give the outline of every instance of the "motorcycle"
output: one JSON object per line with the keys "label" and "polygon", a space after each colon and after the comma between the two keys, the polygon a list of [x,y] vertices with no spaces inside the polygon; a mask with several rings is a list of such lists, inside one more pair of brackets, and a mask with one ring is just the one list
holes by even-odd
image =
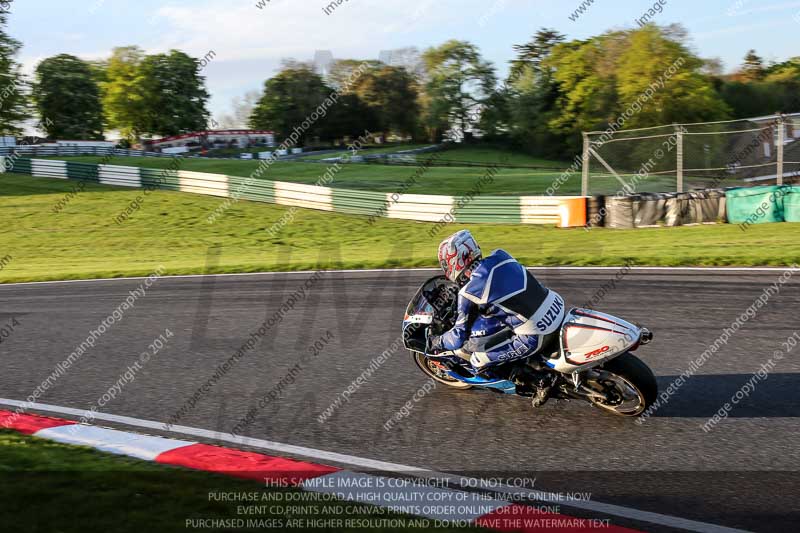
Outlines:
{"label": "motorcycle", "polygon": [[583,400],[612,414],[627,417],[635,417],[643,413],[656,399],[658,392],[657,382],[650,368],[631,352],[653,341],[652,331],[608,314],[588,309],[572,308],[567,312],[559,329],[539,340],[541,348],[533,356],[505,363],[491,371],[489,378],[471,371],[469,343],[457,351],[438,354],[434,359],[428,352],[428,339],[453,327],[457,313],[458,286],[442,276],[435,276],[423,284],[408,305],[402,325],[404,345],[411,353],[417,366],[429,377],[444,385],[463,390],[479,387],[503,394],[531,396],[536,389],[535,380],[546,374],[553,382],[551,398]]}

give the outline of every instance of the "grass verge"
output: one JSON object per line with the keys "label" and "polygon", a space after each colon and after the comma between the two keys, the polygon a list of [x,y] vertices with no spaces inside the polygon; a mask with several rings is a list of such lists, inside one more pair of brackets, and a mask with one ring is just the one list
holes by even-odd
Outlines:
{"label": "grass verge", "polygon": [[[0,177],[0,282],[95,278],[146,275],[162,264],[168,274],[183,274],[350,268],[435,267],[437,245],[447,234],[463,227],[470,228],[486,249],[503,248],[528,265],[621,265],[629,261],[639,265],[682,266],[780,266],[800,261],[800,224],[760,224],[743,231],[736,224],[626,230],[589,229],[562,229],[540,226],[517,226],[496,224],[448,225],[431,236],[434,224],[381,218],[370,226],[368,218],[243,201],[236,203],[213,225],[206,218],[222,202],[219,198],[160,190],[146,195],[142,191],[89,184],[56,213],[52,210],[75,186],[75,182],[4,173]],[[113,220],[139,197],[144,198],[139,209],[120,225]],[[266,231],[283,218],[286,223],[274,238]],[[218,258],[209,266],[207,259],[212,248],[218,248]]]}
{"label": "grass verge", "polygon": [[[422,144],[400,143],[401,144],[379,145],[370,145],[357,151],[360,156],[373,155],[394,153],[431,146],[430,144]],[[352,154],[351,150],[345,148],[341,148],[337,150],[339,151],[326,154],[316,154],[302,158],[308,160],[320,160],[335,157],[343,156],[348,157]]]}
{"label": "grass verge", "polygon": [[[0,532],[46,532],[77,533],[114,531],[119,533],[162,532],[198,530],[250,532],[267,530],[360,531],[423,531],[431,529],[431,522],[398,514],[372,507],[316,498],[299,503],[292,498],[298,489],[265,488],[264,484],[209,473],[169,467],[125,457],[108,454],[84,447],[65,445],[0,429],[0,496],[5,512],[0,513]],[[379,526],[381,519],[398,520],[398,527],[347,527],[346,519],[369,520]],[[225,494],[253,494],[259,499],[254,502],[220,501]],[[335,522],[328,522],[328,528],[312,521],[331,521],[342,520],[342,527],[334,527]],[[220,521],[214,528],[212,520],[241,520],[224,527]],[[482,531],[486,530],[458,528],[458,531]],[[436,531],[456,531],[438,527]]]}

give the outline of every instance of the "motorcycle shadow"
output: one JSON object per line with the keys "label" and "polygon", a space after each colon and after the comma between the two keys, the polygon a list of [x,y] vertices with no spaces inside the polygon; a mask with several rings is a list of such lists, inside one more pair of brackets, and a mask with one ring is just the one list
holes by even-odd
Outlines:
{"label": "motorcycle shadow", "polygon": [[[657,417],[711,417],[726,410],[728,418],[774,417],[800,417],[800,402],[796,402],[797,392],[800,388],[800,373],[770,373],[764,379],[748,374],[695,375],[687,379],[679,386],[681,376],[658,376],[660,406],[650,416]],[[670,385],[674,391],[670,394],[669,389]]]}

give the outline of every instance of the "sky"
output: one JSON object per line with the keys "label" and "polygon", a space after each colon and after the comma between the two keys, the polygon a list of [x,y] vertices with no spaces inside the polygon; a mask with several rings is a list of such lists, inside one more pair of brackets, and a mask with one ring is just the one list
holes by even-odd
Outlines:
{"label": "sky", "polygon": [[[19,59],[30,74],[41,59],[64,52],[86,59],[107,58],[115,46],[138,45],[151,54],[177,48],[201,59],[211,52],[213,57],[203,69],[211,97],[209,107],[214,117],[230,112],[231,98],[262,87],[264,81],[275,74],[283,58],[311,61],[316,50],[331,50],[335,58],[376,59],[381,50],[413,46],[423,49],[454,38],[475,43],[486,58],[496,65],[501,76],[507,72],[507,62],[513,58],[513,45],[526,42],[540,27],[552,27],[571,38],[586,38],[608,30],[635,27],[639,18],[660,1],[660,10],[652,19],[659,24],[681,23],[688,29],[693,50],[703,58],[720,58],[726,71],[734,70],[751,47],[767,60],[781,61],[800,54],[800,1],[729,0],[303,0],[15,0],[9,22],[9,33],[23,43]],[[581,4],[589,4],[579,16],[574,15]]]}

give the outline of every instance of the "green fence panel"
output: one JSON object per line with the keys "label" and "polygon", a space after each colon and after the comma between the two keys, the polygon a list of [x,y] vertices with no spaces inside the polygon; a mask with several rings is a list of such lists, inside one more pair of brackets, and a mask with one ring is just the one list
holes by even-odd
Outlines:
{"label": "green fence panel", "polygon": [[30,158],[22,158],[6,157],[6,171],[9,172],[27,174],[32,174],[32,162]]}
{"label": "green fence panel", "polygon": [[237,176],[228,176],[228,185],[229,197],[239,199],[270,203],[275,203],[275,186],[273,181],[268,180]]}
{"label": "green fence panel", "polygon": [[66,164],[67,174],[68,178],[95,182],[99,181],[99,174],[98,165],[86,163],[67,161]]}
{"label": "green fence panel", "polygon": [[784,220],[787,222],[800,222],[800,186],[792,186],[790,187],[786,187],[786,194],[783,199],[784,203]]}
{"label": "green fence panel", "polygon": [[372,216],[386,216],[390,204],[385,193],[347,189],[332,189],[332,203],[335,212],[341,213]]}
{"label": "green fence panel", "polygon": [[180,190],[180,179],[178,175],[178,171],[173,169],[160,169],[140,167],[140,178],[143,187],[147,187],[168,190]]}
{"label": "green fence panel", "polygon": [[479,196],[471,199],[467,197],[454,197],[454,212],[456,221],[467,223],[510,223],[519,224],[522,220],[520,201],[518,197]]}
{"label": "green fence panel", "polygon": [[784,220],[784,200],[785,190],[778,186],[761,186],[759,187],[739,188],[726,191],[727,213],[728,222],[738,224],[751,224],[775,222],[780,222]]}

